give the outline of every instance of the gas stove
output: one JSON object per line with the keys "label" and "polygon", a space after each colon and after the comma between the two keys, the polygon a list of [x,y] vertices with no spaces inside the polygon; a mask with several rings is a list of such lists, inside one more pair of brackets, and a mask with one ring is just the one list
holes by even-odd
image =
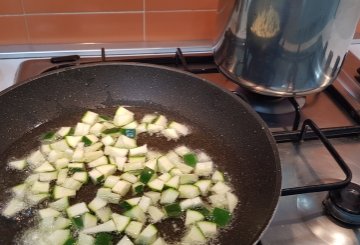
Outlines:
{"label": "gas stove", "polygon": [[64,67],[75,66],[86,63],[116,61],[139,62],[163,65],[194,73],[231,91],[250,104],[259,114],[267,124],[277,142],[282,168],[282,194],[275,214],[268,228],[263,235],[259,244],[304,244],[309,245],[314,244],[345,245],[360,244],[360,156],[359,152],[360,148],[360,61],[353,54],[349,53],[346,58],[341,71],[335,83],[322,92],[300,98],[271,98],[252,94],[237,85],[220,73],[213,61],[212,53],[202,52],[183,53],[179,48],[174,52],[158,54],[111,56],[106,56],[106,51],[102,48],[100,57],[80,57],[76,55],[43,59],[28,60],[21,64],[16,77],[17,84],[37,75]]}

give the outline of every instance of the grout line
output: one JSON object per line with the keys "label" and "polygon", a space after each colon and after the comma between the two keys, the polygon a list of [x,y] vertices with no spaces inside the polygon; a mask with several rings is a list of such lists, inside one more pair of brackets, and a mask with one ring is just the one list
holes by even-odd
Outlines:
{"label": "grout line", "polygon": [[143,41],[146,41],[147,37],[146,39],[146,0],[143,0]]}
{"label": "grout line", "polygon": [[148,13],[172,13],[193,12],[213,12],[218,10],[216,9],[208,9],[206,10],[160,10],[144,11],[146,10],[138,11],[119,11],[99,12],[76,12],[56,13],[34,13],[14,14],[6,14],[0,15],[0,17],[22,16],[38,16],[59,15],[81,15],[102,14],[141,14],[145,12]]}
{"label": "grout line", "polygon": [[23,14],[22,15],[24,18],[25,26],[26,30],[27,40],[28,44],[32,43],[30,42],[30,38],[29,27],[26,14],[25,15],[25,10],[23,0],[21,0],[21,5]]}

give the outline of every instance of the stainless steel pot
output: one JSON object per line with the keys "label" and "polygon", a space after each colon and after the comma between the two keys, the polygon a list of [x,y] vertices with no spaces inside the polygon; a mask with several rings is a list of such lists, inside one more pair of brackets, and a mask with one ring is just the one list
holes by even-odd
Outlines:
{"label": "stainless steel pot", "polygon": [[360,0],[237,0],[233,12],[221,38],[215,46],[215,60],[221,71],[233,80],[253,91],[261,94],[284,97],[289,96],[304,95],[322,90],[332,83],[338,73],[349,45],[353,37],[360,14]]}

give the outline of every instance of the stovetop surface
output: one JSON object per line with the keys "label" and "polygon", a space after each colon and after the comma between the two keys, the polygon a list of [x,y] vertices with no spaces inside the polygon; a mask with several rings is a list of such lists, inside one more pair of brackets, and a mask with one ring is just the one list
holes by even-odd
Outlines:
{"label": "stovetop surface", "polygon": [[[331,137],[330,141],[353,172],[352,182],[360,185],[360,120],[357,116],[356,112],[360,97],[360,83],[355,80],[356,68],[360,66],[360,61],[354,56],[349,54],[345,61],[343,68],[333,86],[323,92],[306,96],[305,103],[300,112],[299,127],[305,119],[309,118],[314,122]],[[347,227],[334,220],[325,214],[322,203],[328,192],[320,192],[281,197],[272,221],[261,239],[261,244],[271,245],[276,244],[305,244],[351,245],[360,244],[360,229],[356,227]],[[282,188],[302,186],[312,184],[328,183],[345,179],[345,176],[333,158],[319,140],[294,141],[286,140],[278,140],[277,134],[292,132],[296,112],[275,115],[264,113],[260,114],[278,141],[278,148],[280,156],[282,169]],[[171,66],[183,70],[189,70],[208,80],[220,85],[232,91],[245,92],[240,87],[215,70],[216,66],[211,62],[211,54],[203,54],[199,55],[185,55],[187,61],[183,67],[184,61],[175,56],[175,63],[173,55],[148,57],[121,57],[119,60],[147,62]],[[20,82],[60,64],[53,65],[48,59],[39,59],[25,62],[18,71],[17,80]],[[101,61],[101,57],[81,59],[81,62],[88,62]],[[350,106],[342,101],[339,95],[344,95],[351,102]],[[65,62],[60,65],[72,64],[75,62]],[[348,92],[350,87],[356,88]],[[291,103],[285,99],[283,103]],[[345,79],[346,85],[342,84]],[[294,134],[299,132],[295,129]],[[120,58],[110,58],[109,60]]]}

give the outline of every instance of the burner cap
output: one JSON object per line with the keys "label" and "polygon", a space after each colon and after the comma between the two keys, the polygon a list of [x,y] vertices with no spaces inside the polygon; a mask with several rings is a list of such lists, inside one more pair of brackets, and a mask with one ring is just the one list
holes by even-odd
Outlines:
{"label": "burner cap", "polygon": [[325,207],[329,214],[336,219],[346,224],[355,225],[360,225],[360,186],[354,183],[350,183],[344,188],[336,190],[330,191],[329,194],[324,202]]}

